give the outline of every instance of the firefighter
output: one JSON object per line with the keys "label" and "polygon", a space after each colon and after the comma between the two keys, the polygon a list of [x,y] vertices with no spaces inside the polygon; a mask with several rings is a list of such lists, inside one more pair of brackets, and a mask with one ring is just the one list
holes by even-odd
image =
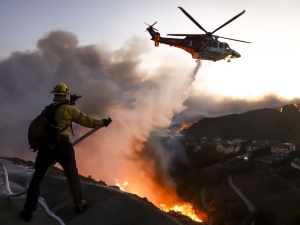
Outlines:
{"label": "firefighter", "polygon": [[67,103],[60,106],[55,113],[54,119],[60,128],[62,128],[58,140],[53,150],[46,144],[44,148],[38,151],[35,162],[35,170],[28,189],[26,199],[23,210],[19,214],[22,219],[27,222],[31,221],[34,212],[37,208],[40,186],[43,178],[48,169],[53,163],[58,162],[64,170],[69,186],[70,191],[72,195],[75,206],[75,209],[78,214],[84,212],[87,206],[87,202],[82,197],[82,193],[80,181],[76,164],[74,149],[70,141],[69,136],[72,131],[72,122],[74,122],[88,128],[95,128],[106,127],[111,123],[111,119],[100,119],[100,120],[92,118],[81,112],[78,109],[71,105],[69,100],[67,99],[68,91],[67,85],[63,83],[58,83],[50,93],[54,94],[54,103],[58,103],[63,102]]}

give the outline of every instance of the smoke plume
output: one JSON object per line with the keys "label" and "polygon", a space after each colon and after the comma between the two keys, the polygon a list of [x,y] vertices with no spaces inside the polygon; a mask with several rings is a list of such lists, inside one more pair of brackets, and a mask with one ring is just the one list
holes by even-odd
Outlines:
{"label": "smoke plume", "polygon": [[[221,115],[232,112],[241,112],[252,108],[265,107],[267,102],[274,105],[279,104],[281,100],[273,96],[269,96],[259,102],[248,102],[244,100],[226,99],[220,100],[201,92],[201,96],[193,94],[192,86],[197,74],[201,76],[201,63],[196,64],[194,68],[188,68],[178,65],[161,65],[151,71],[144,69],[141,65],[145,56],[150,50],[148,42],[134,37],[118,50],[112,51],[98,45],[80,46],[77,37],[72,33],[64,31],[54,31],[47,34],[37,42],[36,50],[24,52],[15,52],[0,62],[0,100],[1,104],[0,119],[1,124],[0,129],[1,156],[18,157],[29,160],[34,160],[35,154],[29,151],[27,141],[27,129],[30,121],[38,115],[46,105],[51,104],[53,96],[49,93],[55,84],[60,82],[67,83],[70,93],[84,96],[76,104],[77,108],[90,116],[101,119],[111,117],[113,121],[109,127],[101,129],[76,147],[76,156],[80,173],[84,175],[90,175],[97,180],[102,180],[111,185],[117,181],[124,184],[125,190],[148,198],[157,204],[169,201],[176,201],[175,184],[168,173],[168,167],[175,156],[184,159],[183,151],[169,151],[159,144],[159,137],[166,134],[166,129],[174,123],[180,123],[197,117]],[[85,133],[89,129],[74,125],[75,135],[74,140]]]}

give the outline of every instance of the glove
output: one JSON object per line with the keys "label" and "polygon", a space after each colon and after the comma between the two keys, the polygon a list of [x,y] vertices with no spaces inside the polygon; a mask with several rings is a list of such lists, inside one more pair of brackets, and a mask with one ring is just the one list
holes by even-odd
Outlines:
{"label": "glove", "polygon": [[74,94],[71,94],[70,97],[70,103],[71,105],[75,105],[75,102],[80,98],[82,97],[80,96],[78,96]]}
{"label": "glove", "polygon": [[102,119],[103,123],[103,126],[107,127],[112,121],[110,117],[107,118],[109,119]]}

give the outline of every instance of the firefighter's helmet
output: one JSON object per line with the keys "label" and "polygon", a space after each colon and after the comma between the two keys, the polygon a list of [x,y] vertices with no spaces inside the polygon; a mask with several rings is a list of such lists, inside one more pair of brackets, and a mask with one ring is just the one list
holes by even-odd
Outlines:
{"label": "firefighter's helmet", "polygon": [[62,83],[60,83],[56,84],[53,88],[53,89],[50,93],[57,95],[65,95],[69,94],[68,92],[68,88],[66,84]]}

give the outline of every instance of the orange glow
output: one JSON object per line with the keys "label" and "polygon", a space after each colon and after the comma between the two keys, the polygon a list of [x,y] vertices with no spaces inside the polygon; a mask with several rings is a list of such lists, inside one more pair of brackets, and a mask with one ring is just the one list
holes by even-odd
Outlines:
{"label": "orange glow", "polygon": [[278,108],[278,111],[281,113],[283,110],[283,108]]}
{"label": "orange glow", "polygon": [[114,184],[120,188],[120,190],[125,191],[125,189],[128,185],[129,183],[127,181],[121,182],[117,179],[115,177],[115,181],[116,183]]}
{"label": "orange glow", "polygon": [[167,207],[166,205],[162,204],[160,204],[162,210],[166,212],[172,211],[179,212],[183,215],[190,217],[193,220],[198,222],[202,222],[202,220],[198,218],[198,217],[195,212],[192,205],[189,203],[181,203],[183,204],[178,204],[171,207]]}
{"label": "orange glow", "polygon": [[298,107],[299,113],[300,111],[300,106],[299,105],[295,103],[294,105],[297,109]]}
{"label": "orange glow", "polygon": [[183,130],[186,129],[187,129],[192,125],[198,121],[194,121],[192,122],[187,122],[180,125],[176,127],[176,133],[178,133]]}
{"label": "orange glow", "polygon": [[[160,204],[154,201],[153,203],[159,208],[163,211],[167,212],[171,211],[178,212],[182,215],[184,215],[190,218],[195,221],[199,222],[203,222],[202,221],[196,214],[194,210],[192,205],[189,203],[175,203],[175,204],[172,202],[179,202],[178,198],[177,198],[175,193],[169,191],[173,191],[170,189],[168,189],[167,193],[163,194],[159,193],[164,191],[165,190],[160,190],[161,187],[155,186],[158,191],[159,199],[164,202],[168,202],[169,207],[165,204]],[[115,180],[116,184],[115,185],[119,187],[121,191],[131,192],[132,194],[141,193],[141,189],[143,189],[143,187],[138,188],[136,185],[135,188],[133,188],[129,186],[129,182],[125,181],[126,182],[120,182],[120,180],[116,179]]]}
{"label": "orange glow", "polygon": [[[137,112],[127,111],[123,109],[117,108],[108,113],[113,118],[113,122],[108,129],[104,128],[76,146],[77,164],[82,175],[91,175],[96,180],[103,180],[108,186],[113,185],[117,186],[123,191],[136,195],[154,204],[160,210],[162,202],[166,207],[166,209],[173,209],[177,204],[176,211],[182,211],[182,215],[189,216],[188,210],[184,209],[180,210],[178,207],[182,201],[176,192],[176,186],[173,180],[168,173],[166,158],[161,153],[160,149],[155,149],[147,144],[148,139],[152,130],[159,124],[157,121],[164,122],[163,126],[166,127],[170,121],[161,119],[161,114],[150,114],[147,119],[146,116],[149,110],[142,103],[141,107]],[[184,125],[188,128],[193,123]],[[200,220],[197,216],[189,217]],[[78,130],[77,135],[82,135]]]}
{"label": "orange glow", "polygon": [[[99,168],[109,162],[109,158],[107,157],[99,157],[100,159],[104,158],[106,159],[99,164],[96,163],[98,170],[94,170],[93,176],[97,179],[101,178],[119,187],[121,191],[134,194],[146,199],[160,209],[167,212],[171,210],[179,212],[183,215],[187,216],[196,221],[200,221],[205,216],[197,216],[191,204],[187,203],[180,203],[181,201],[175,190],[175,185],[166,173],[160,171],[159,173],[155,172],[155,161],[149,159],[145,160],[134,158],[132,160],[121,161],[125,159],[129,159],[129,157],[114,157],[113,160],[115,164],[110,164],[108,170],[100,169]],[[107,149],[112,146],[115,147],[120,141],[120,136],[118,141],[112,141],[113,145],[105,144],[105,141],[93,143],[94,138],[91,137],[88,145],[90,149],[96,149],[96,146],[104,145],[101,149]],[[143,147],[143,141],[134,140],[130,148],[140,152]],[[91,164],[82,163],[80,165],[82,169],[86,167],[90,173]],[[83,151],[78,151],[78,155],[82,155],[84,157]],[[101,171],[106,171],[109,176],[104,177],[105,174]],[[111,148],[110,151],[103,152],[106,154],[113,151]],[[118,171],[116,174],[117,168],[123,168]],[[109,177],[116,177],[114,178],[109,181]],[[113,165],[117,165],[117,167],[112,168]],[[110,136],[110,140],[115,136]],[[116,155],[120,154],[119,151]]]}
{"label": "orange glow", "polygon": [[[154,184],[156,190],[158,190],[158,194],[160,201],[164,202],[168,202],[169,207],[165,204],[158,203],[154,201],[153,203],[159,208],[163,211],[167,212],[172,211],[177,212],[190,218],[195,221],[199,222],[203,222],[202,221],[196,214],[194,210],[192,205],[189,203],[177,203],[180,202],[180,201],[176,195],[171,189],[165,190],[159,190],[163,187],[159,187],[158,185]],[[133,188],[129,186],[129,182],[125,181],[124,182],[120,182],[120,180],[116,179],[115,180],[116,184],[115,185],[119,187],[121,191],[131,192],[132,194],[141,193],[142,186],[139,188],[136,186]],[[166,192],[163,194],[159,193],[161,192]]]}

